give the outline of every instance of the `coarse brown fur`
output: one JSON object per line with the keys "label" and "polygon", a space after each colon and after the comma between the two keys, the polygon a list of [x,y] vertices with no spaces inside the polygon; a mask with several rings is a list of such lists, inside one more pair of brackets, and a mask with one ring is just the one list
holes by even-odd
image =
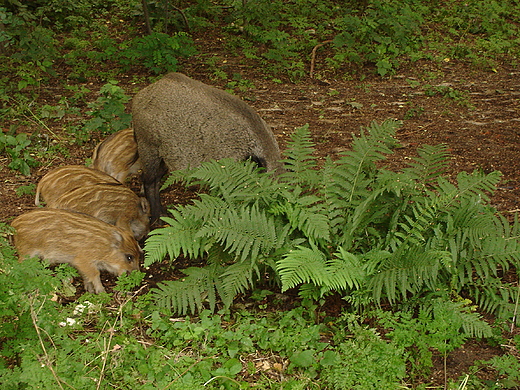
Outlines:
{"label": "coarse brown fur", "polygon": [[231,158],[238,160],[245,160],[251,158],[269,171],[282,171],[280,152],[276,139],[268,126],[252,108],[235,96],[190,78],[180,73],[171,73],[137,93],[132,104],[133,125],[143,172],[142,176],[145,194],[150,203],[152,220],[157,219],[161,211],[159,192],[160,179],[169,170],[176,170],[195,167],[204,161]]}

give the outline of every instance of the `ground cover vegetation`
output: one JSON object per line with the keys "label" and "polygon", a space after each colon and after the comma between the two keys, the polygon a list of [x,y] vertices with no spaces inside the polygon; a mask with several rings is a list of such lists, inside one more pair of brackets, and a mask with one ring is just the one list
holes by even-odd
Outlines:
{"label": "ground cover vegetation", "polygon": [[[402,148],[397,134],[402,123],[389,117],[357,129],[346,149],[324,159],[317,158],[321,144],[304,121],[287,135],[282,153],[287,170],[278,180],[249,162],[211,161],[194,170],[173,173],[163,186],[191,194],[186,201],[169,204],[169,216],[146,239],[144,270],[121,277],[107,295],[78,294],[71,281],[79,275],[68,266],[50,268],[35,258],[19,263],[10,242],[10,214],[2,212],[0,244],[0,382],[4,389],[60,388],[85,389],[242,389],[379,389],[406,388],[495,389],[520,387],[518,315],[520,246],[517,214],[503,214],[491,202],[503,175],[495,169],[450,172],[450,148],[444,143],[414,145],[415,154],[396,168],[390,157]],[[24,2],[5,0],[0,3],[0,149],[4,183],[17,177],[17,197],[34,194],[34,181],[26,179],[34,170],[76,157],[105,136],[132,125],[128,104],[135,91],[169,71],[182,71],[186,66],[203,67],[211,80],[220,81],[226,89],[254,101],[254,82],[225,64],[213,50],[218,40],[226,52],[240,59],[240,67],[261,69],[261,76],[275,83],[304,83],[309,77],[323,83],[338,73],[361,84],[368,79],[393,77],[404,64],[426,61],[437,64],[456,59],[475,70],[493,72],[504,62],[516,68],[520,47],[520,5],[517,0],[477,1],[362,0],[358,1],[282,0],[104,1],[62,0]],[[470,341],[497,348],[493,358],[477,360],[463,372],[447,375],[450,356]],[[422,88],[423,94],[471,110],[473,101],[463,89],[409,78],[410,88]],[[422,117],[423,106],[408,107],[403,120]],[[145,282],[155,270],[166,276],[152,287]],[[354,100],[344,104],[359,111],[365,106]],[[433,377],[434,367],[440,367],[441,376]],[[331,99],[340,92],[330,89]]]}

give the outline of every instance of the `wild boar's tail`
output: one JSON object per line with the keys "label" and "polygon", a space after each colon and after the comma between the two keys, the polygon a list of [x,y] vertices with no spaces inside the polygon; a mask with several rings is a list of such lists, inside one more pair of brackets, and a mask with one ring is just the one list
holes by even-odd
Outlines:
{"label": "wild boar's tail", "polygon": [[267,169],[267,164],[266,159],[255,155],[251,155],[246,158],[246,160],[249,160],[256,163],[259,167]]}

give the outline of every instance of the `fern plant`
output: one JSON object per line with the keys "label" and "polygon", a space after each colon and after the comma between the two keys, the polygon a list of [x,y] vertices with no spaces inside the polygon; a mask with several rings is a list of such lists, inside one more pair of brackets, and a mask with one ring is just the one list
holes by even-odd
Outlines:
{"label": "fern plant", "polygon": [[329,160],[320,168],[313,157],[314,149],[308,126],[296,129],[285,153],[286,172],[277,177],[259,170],[253,162],[210,161],[193,170],[173,174],[167,183],[180,182],[190,185],[197,184],[204,190],[192,204],[171,208],[171,217],[162,218],[169,226],[153,231],[145,246],[147,266],[168,256],[172,263],[180,255],[190,258],[206,258],[207,267],[185,269],[186,279],[162,283],[154,294],[160,306],[181,313],[199,310],[207,304],[214,310],[219,300],[228,308],[236,295],[246,291],[265,274],[284,290],[301,286],[307,293],[311,287],[320,295],[332,290],[340,292],[356,307],[385,302],[395,304],[412,298],[416,299],[438,289],[448,289],[454,293],[467,292],[484,308],[492,312],[508,309],[513,295],[500,276],[519,262],[518,223],[511,225],[489,205],[489,197],[500,179],[500,173],[462,172],[453,181],[446,178],[445,171],[449,160],[446,145],[423,146],[399,173],[385,169],[383,161],[397,143],[394,135],[399,124],[393,120],[379,124],[374,122],[353,139],[352,148],[335,161]]}

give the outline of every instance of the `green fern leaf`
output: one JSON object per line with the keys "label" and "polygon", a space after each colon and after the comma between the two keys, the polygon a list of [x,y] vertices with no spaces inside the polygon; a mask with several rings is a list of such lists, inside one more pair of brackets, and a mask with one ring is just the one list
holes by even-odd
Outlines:
{"label": "green fern leaf", "polygon": [[236,258],[243,262],[246,258],[256,259],[261,254],[265,255],[279,246],[279,242],[283,242],[285,238],[282,231],[278,229],[273,217],[262,211],[255,205],[250,206],[244,206],[239,209],[229,209],[218,219],[213,219],[200,229],[196,236],[200,238],[203,237],[212,238],[223,246],[225,250],[235,254]]}
{"label": "green fern leaf", "polygon": [[282,284],[282,292],[292,288],[300,284],[308,283],[312,283],[319,286],[323,286],[329,279],[329,275],[327,269],[326,257],[324,253],[318,250],[300,246],[295,249],[288,252],[277,264],[277,271],[280,277]]}
{"label": "green fern leaf", "polygon": [[333,231],[337,228],[341,230],[345,221],[340,216],[349,214],[349,210],[354,208],[369,197],[374,186],[375,173],[377,168],[376,163],[385,158],[385,155],[391,153],[390,146],[395,144],[394,134],[398,126],[398,122],[387,121],[380,125],[374,122],[366,129],[362,128],[360,137],[353,136],[354,140],[351,151],[342,153],[340,158],[334,162],[327,160],[323,169],[321,190],[329,211],[329,215],[333,217],[331,224]]}
{"label": "green fern leaf", "polygon": [[207,221],[220,218],[221,214],[222,216],[230,206],[228,202],[217,196],[214,196],[204,193],[199,194],[199,199],[194,199],[192,204],[183,206],[183,217],[189,216],[189,217],[203,221]]}
{"label": "green fern leaf", "polygon": [[449,155],[447,145],[444,144],[440,144],[435,146],[424,145],[417,150],[419,157],[412,158],[412,160],[406,163],[412,168],[407,168],[403,170],[405,172],[413,179],[420,183],[426,184],[431,183],[442,174],[446,172],[449,162]]}
{"label": "green fern leaf", "polygon": [[285,158],[283,162],[287,171],[280,176],[280,180],[288,185],[300,185],[311,188],[316,188],[320,182],[318,171],[316,169],[317,165],[313,154],[315,149],[312,141],[308,123],[307,124],[295,130],[287,144],[287,147],[284,153]]}
{"label": "green fern leaf", "polygon": [[449,272],[451,264],[451,256],[449,252],[445,251],[425,250],[421,247],[400,247],[398,251],[386,256],[378,258],[373,258],[378,261],[383,260],[380,264],[369,266],[376,273],[369,276],[368,286],[372,290],[375,301],[379,303],[384,295],[388,299],[390,303],[395,303],[399,295],[404,300],[408,293],[416,294],[424,288],[435,289],[439,273],[443,269]]}
{"label": "green fern leaf", "polygon": [[195,313],[203,309],[203,295],[209,289],[208,282],[211,278],[209,268],[200,268],[192,267],[183,271],[188,275],[183,281],[167,281],[159,284],[153,294],[157,306],[165,309],[173,313],[177,313],[184,316],[190,312]]}
{"label": "green fern leaf", "polygon": [[486,192],[492,193],[495,189],[501,177],[501,173],[497,171],[488,174],[478,171],[474,171],[473,173],[461,172],[457,175],[457,186],[450,183],[446,178],[442,177],[438,178],[438,185],[441,192],[447,199],[451,199],[450,204],[463,201],[469,201],[481,203],[488,202],[489,198]]}
{"label": "green fern leaf", "polygon": [[362,264],[357,256],[340,247],[338,252],[333,255],[337,256],[327,261],[328,271],[330,275],[330,279],[327,284],[331,289],[340,290],[344,290],[348,286],[349,289],[359,289],[364,281],[366,276]]}
{"label": "green fern leaf", "polygon": [[260,275],[256,262],[242,262],[240,263],[236,263],[226,267],[225,271],[220,275],[221,287],[219,290],[220,295],[226,308],[230,308],[234,297],[241,293],[245,293],[247,289],[253,288],[254,278],[255,274],[258,279]]}
{"label": "green fern leaf", "polygon": [[188,218],[184,216],[177,210],[170,210],[174,218],[166,217],[162,218],[169,226],[152,230],[148,238],[144,247],[145,257],[144,266],[147,267],[156,262],[162,261],[166,255],[170,256],[172,262],[182,253],[187,256],[195,258],[201,256],[209,239],[202,237],[196,237],[196,233],[201,229],[201,221],[194,218]]}
{"label": "green fern leaf", "polygon": [[469,311],[469,308],[465,307],[466,301],[453,302],[442,298],[438,298],[423,307],[424,312],[429,314],[435,320],[440,320],[449,324],[448,327],[460,327],[463,335],[467,338],[469,337],[474,338],[491,337],[493,333],[491,326],[487,322],[483,321],[481,315],[478,313]]}
{"label": "green fern leaf", "polygon": [[321,198],[314,195],[302,195],[302,190],[300,186],[295,186],[292,191],[286,190],[282,191],[279,203],[274,204],[269,210],[272,214],[285,216],[288,220],[289,224],[293,231],[296,229],[300,230],[313,245],[319,241],[328,241],[330,238],[330,229],[328,216],[326,214],[326,210]]}
{"label": "green fern leaf", "polygon": [[263,202],[264,204],[272,201],[281,185],[278,181],[275,181],[270,173],[266,173],[259,169],[256,163],[249,161],[236,161],[232,159],[224,159],[217,161],[209,161],[204,163],[190,174],[190,178],[194,180],[198,184],[209,187],[210,194],[221,198],[228,203]]}
{"label": "green fern leaf", "polygon": [[306,284],[310,283],[327,290],[345,290],[348,288],[358,288],[364,278],[364,273],[359,259],[353,254],[349,253],[342,248],[336,253],[334,258],[328,259],[324,253],[315,248],[310,248],[299,246],[296,249],[292,250],[285,255],[277,264],[277,268],[282,284],[282,292],[301,284]]}

